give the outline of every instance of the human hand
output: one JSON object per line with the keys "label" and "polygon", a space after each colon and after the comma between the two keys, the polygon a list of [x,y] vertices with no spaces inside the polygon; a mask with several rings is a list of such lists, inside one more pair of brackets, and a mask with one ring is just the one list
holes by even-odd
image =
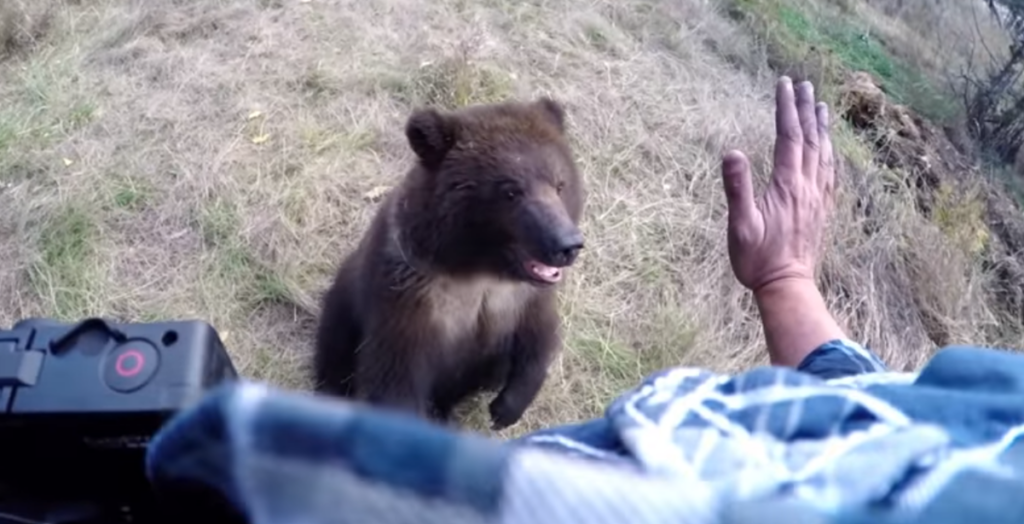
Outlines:
{"label": "human hand", "polygon": [[815,104],[813,86],[807,81],[794,86],[789,77],[780,77],[776,92],[776,136],[773,174],[765,193],[755,200],[749,161],[741,151],[731,151],[724,156],[722,172],[728,207],[728,251],[734,273],[739,282],[756,293],[770,284],[794,279],[813,283],[820,247],[828,216],[833,206],[834,176],[834,159],[829,133],[828,107],[823,103]]}

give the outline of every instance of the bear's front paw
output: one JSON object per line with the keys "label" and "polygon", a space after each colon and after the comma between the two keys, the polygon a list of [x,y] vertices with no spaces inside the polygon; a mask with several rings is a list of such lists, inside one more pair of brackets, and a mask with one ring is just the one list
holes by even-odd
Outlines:
{"label": "bear's front paw", "polygon": [[525,406],[511,400],[507,396],[502,394],[497,396],[489,405],[489,410],[492,422],[491,430],[500,431],[516,423],[522,416],[525,410]]}

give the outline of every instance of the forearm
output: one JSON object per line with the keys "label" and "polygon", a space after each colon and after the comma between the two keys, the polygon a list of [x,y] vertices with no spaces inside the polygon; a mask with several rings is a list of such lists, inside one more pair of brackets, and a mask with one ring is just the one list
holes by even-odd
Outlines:
{"label": "forearm", "polygon": [[847,337],[829,311],[822,295],[813,282],[808,280],[782,279],[771,283],[755,291],[755,298],[762,320],[770,360],[773,365],[795,367],[801,363],[806,356],[819,346],[829,341]]}

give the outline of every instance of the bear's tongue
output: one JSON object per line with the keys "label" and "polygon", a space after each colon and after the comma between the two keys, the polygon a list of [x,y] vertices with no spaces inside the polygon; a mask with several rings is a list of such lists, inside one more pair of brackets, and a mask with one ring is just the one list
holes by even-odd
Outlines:
{"label": "bear's tongue", "polygon": [[541,280],[552,283],[558,282],[561,278],[561,270],[558,268],[545,265],[535,261],[527,263],[532,274]]}

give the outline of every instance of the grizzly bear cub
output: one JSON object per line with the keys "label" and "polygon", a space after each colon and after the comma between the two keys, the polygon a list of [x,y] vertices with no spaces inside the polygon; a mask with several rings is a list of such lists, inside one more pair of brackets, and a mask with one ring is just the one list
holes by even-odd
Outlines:
{"label": "grizzly bear cub", "polygon": [[313,363],[317,392],[353,398],[446,423],[457,403],[481,391],[499,391],[488,407],[494,430],[515,424],[535,398],[545,380],[550,362],[562,346],[555,288],[584,245],[578,226],[586,194],[567,141],[562,105],[545,97],[534,101],[479,105],[445,113],[432,108],[417,109],[408,120],[404,132],[417,161],[398,187],[385,198],[362,241],[343,262],[323,302]]}

